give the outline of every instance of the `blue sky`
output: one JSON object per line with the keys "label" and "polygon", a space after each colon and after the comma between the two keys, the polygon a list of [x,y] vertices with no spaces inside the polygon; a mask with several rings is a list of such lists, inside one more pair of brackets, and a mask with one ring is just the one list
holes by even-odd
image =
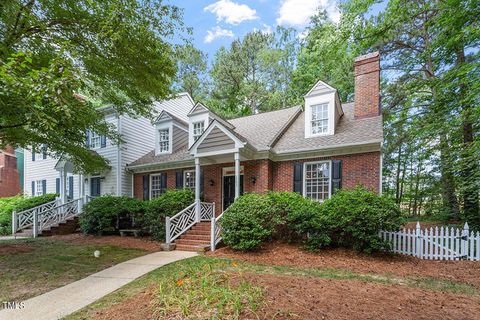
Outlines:
{"label": "blue sky", "polygon": [[295,28],[301,33],[308,24],[310,16],[315,13],[317,7],[325,8],[332,20],[339,20],[339,15],[336,0],[261,0],[257,1],[247,0],[170,0],[169,3],[184,9],[184,20],[186,25],[193,28],[193,45],[208,54],[211,62],[216,51],[222,46],[229,46],[233,39],[243,36],[254,29],[267,31],[272,30],[278,25]]}

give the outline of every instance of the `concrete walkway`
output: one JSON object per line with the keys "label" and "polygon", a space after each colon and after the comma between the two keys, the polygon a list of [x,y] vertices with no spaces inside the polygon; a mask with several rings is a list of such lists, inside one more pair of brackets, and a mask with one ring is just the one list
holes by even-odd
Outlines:
{"label": "concrete walkway", "polygon": [[5,309],[0,311],[0,319],[31,320],[48,320],[59,319],[72,313],[86,306],[121,287],[139,277],[153,270],[170,263],[198,255],[194,252],[176,251],[167,252],[163,251],[150,254],[124,262],[89,276],[83,279],[25,301],[23,309],[7,310]]}

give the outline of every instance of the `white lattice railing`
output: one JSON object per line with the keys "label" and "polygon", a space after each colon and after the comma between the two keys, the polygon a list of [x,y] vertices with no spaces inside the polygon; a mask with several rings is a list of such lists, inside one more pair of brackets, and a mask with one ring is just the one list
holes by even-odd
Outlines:
{"label": "white lattice railing", "polygon": [[214,216],[215,208],[215,203],[198,202],[196,201],[172,217],[166,217],[166,243],[170,243],[176,239],[181,235],[191,228],[196,223],[203,221],[209,221]]}
{"label": "white lattice railing", "polygon": [[33,226],[35,216],[41,215],[42,213],[47,212],[54,208],[58,206],[59,201],[58,199],[38,206],[24,211],[18,212],[12,211],[12,233],[13,235],[19,231],[25,229],[29,228]]}
{"label": "white lattice railing", "polygon": [[210,221],[212,217],[216,216],[215,215],[214,213],[215,211],[215,204],[213,203],[201,202],[201,210],[200,219],[203,221]]}
{"label": "white lattice railing", "polygon": [[82,213],[83,199],[79,198],[60,205],[58,199],[48,203],[23,211],[18,213],[14,212],[12,214],[12,234],[15,235],[19,231],[28,228],[32,228],[32,235],[35,237],[47,228],[58,224],[76,216]]}

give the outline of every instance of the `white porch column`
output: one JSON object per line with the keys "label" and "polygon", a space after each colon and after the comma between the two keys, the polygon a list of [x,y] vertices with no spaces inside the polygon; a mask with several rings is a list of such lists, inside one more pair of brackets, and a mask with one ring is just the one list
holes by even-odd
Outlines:
{"label": "white porch column", "polygon": [[67,172],[64,167],[64,169],[61,170],[60,175],[60,193],[61,203],[64,204],[67,202]]}
{"label": "white porch column", "polygon": [[235,152],[234,154],[235,166],[235,199],[237,199],[240,195],[240,156],[239,152]]}
{"label": "white porch column", "polygon": [[80,174],[78,176],[78,200],[79,198],[78,207],[78,212],[81,212],[83,208],[84,202],[84,194],[83,196],[84,190],[84,181],[83,176],[84,175]]}
{"label": "white porch column", "polygon": [[197,222],[200,222],[201,218],[201,210],[200,197],[201,189],[200,182],[201,184],[200,174],[201,176],[200,160],[199,158],[195,158],[195,194],[196,210],[196,214]]}

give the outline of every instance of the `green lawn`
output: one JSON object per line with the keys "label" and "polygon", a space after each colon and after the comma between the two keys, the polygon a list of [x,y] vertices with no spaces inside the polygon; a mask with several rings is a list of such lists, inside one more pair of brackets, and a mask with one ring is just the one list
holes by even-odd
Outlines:
{"label": "green lawn", "polygon": [[[32,297],[80,279],[118,263],[146,254],[146,250],[123,248],[106,245],[88,245],[43,238],[33,239],[5,241],[0,242],[0,301],[18,301]],[[98,259],[92,255],[95,250],[101,250],[101,255]]]}
{"label": "green lawn", "polygon": [[[252,284],[249,280],[252,276],[265,275],[297,277],[298,281],[308,283],[309,279],[325,279],[339,283],[343,281],[356,281],[360,287],[365,283],[387,286],[398,286],[406,288],[417,288],[431,292],[441,292],[473,297],[478,297],[480,293],[478,289],[471,285],[459,282],[431,278],[401,277],[389,274],[363,274],[344,269],[321,268],[305,268],[263,265],[228,259],[199,256],[193,258],[177,262],[158,269],[142,277],[66,318],[70,320],[90,319],[95,318],[110,319],[109,309],[120,305],[122,307],[112,319],[136,315],[148,305],[154,318],[183,319],[235,319],[247,317],[263,319],[262,308],[272,302],[266,301],[268,289]],[[154,293],[149,296],[139,296],[149,290]],[[141,307],[137,301],[143,302]]]}

